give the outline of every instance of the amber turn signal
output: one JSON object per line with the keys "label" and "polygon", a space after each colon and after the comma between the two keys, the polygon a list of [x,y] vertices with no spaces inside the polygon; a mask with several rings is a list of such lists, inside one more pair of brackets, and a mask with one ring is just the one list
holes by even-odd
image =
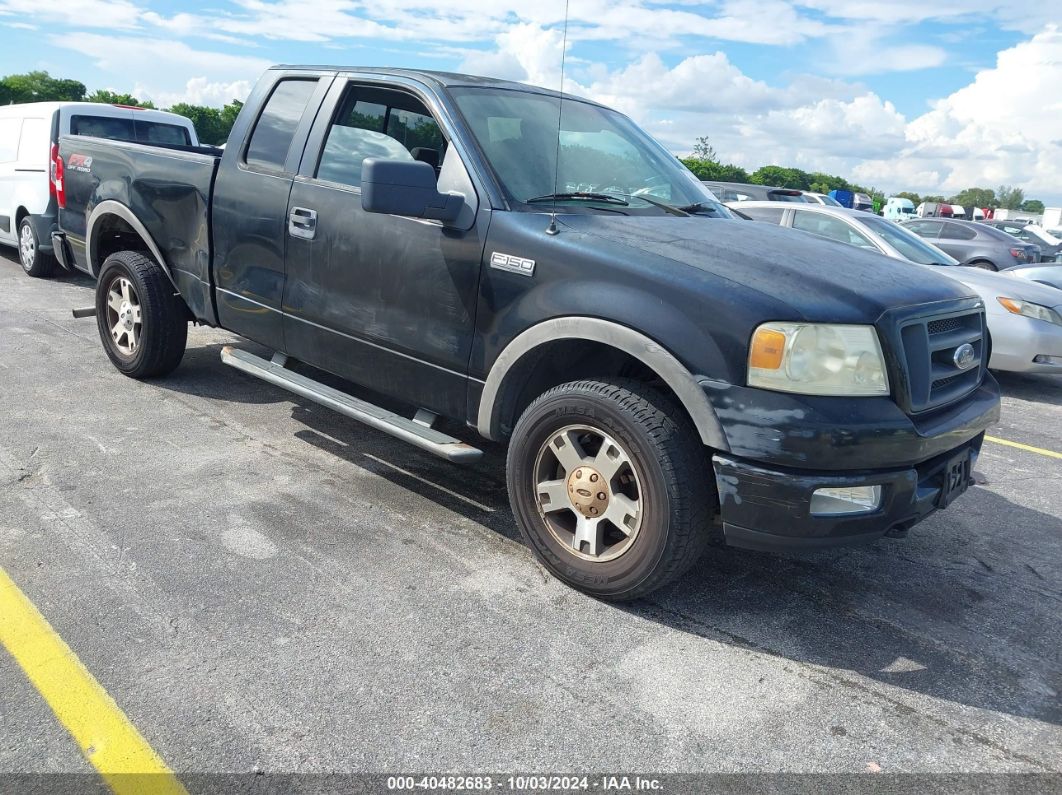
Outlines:
{"label": "amber turn signal", "polygon": [[755,333],[752,341],[749,362],[750,367],[767,370],[778,370],[782,364],[786,341],[786,336],[782,331],[761,327]]}

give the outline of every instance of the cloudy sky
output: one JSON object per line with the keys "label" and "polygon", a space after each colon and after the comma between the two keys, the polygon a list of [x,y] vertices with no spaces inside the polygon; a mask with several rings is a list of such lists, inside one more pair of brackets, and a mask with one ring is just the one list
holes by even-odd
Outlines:
{"label": "cloudy sky", "polygon": [[[972,185],[1014,184],[1051,205],[1062,204],[1062,3],[1043,0],[570,0],[566,89],[620,108],[679,154],[687,153],[698,136],[708,135],[722,159],[752,168],[771,163],[841,174],[887,191],[952,192]],[[413,67],[463,71],[558,86],[565,0],[450,0],[434,3],[417,0],[0,0],[0,74],[42,69],[98,87],[131,92],[164,105],[181,100],[214,105],[245,96],[261,69],[276,62]]]}

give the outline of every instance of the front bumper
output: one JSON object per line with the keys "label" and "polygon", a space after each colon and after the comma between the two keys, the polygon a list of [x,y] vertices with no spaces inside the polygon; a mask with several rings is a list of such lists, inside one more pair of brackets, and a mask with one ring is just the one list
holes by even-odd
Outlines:
{"label": "front bumper", "polygon": [[[956,493],[956,484],[947,482],[958,461],[966,464],[965,472],[972,471],[984,437],[983,432],[961,446],[915,466],[883,470],[864,470],[848,472],[772,469],[756,463],[718,454],[713,459],[725,539],[729,545],[760,550],[811,549],[870,542],[888,534],[902,534],[935,511],[946,506]],[[810,510],[812,493],[817,489],[827,487],[844,488],[858,486],[882,486],[880,507],[870,512],[855,514],[813,515]],[[964,472],[963,490],[971,484]]]}

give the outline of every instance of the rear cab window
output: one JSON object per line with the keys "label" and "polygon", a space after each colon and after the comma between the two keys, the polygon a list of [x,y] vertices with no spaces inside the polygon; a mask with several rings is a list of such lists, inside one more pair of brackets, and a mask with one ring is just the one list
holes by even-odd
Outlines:
{"label": "rear cab window", "polygon": [[187,127],[176,124],[130,118],[78,114],[72,116],[70,122],[70,132],[74,135],[82,135],[116,140],[150,144],[191,145],[191,138]]}
{"label": "rear cab window", "polygon": [[297,129],[310,99],[319,84],[318,79],[293,78],[279,81],[274,88],[259,117],[252,132],[244,159],[247,166],[272,171],[282,171]]}

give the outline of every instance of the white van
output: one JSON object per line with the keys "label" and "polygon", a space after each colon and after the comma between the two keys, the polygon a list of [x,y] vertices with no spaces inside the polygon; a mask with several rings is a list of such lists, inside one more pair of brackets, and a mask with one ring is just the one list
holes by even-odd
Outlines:
{"label": "white van", "polygon": [[199,146],[191,120],[176,114],[161,111],[98,103],[47,102],[0,106],[0,244],[17,245],[23,269],[32,276],[47,276],[57,263],[53,255],[51,233],[57,217],[54,180],[59,136],[74,134],[147,143],[189,146]]}

